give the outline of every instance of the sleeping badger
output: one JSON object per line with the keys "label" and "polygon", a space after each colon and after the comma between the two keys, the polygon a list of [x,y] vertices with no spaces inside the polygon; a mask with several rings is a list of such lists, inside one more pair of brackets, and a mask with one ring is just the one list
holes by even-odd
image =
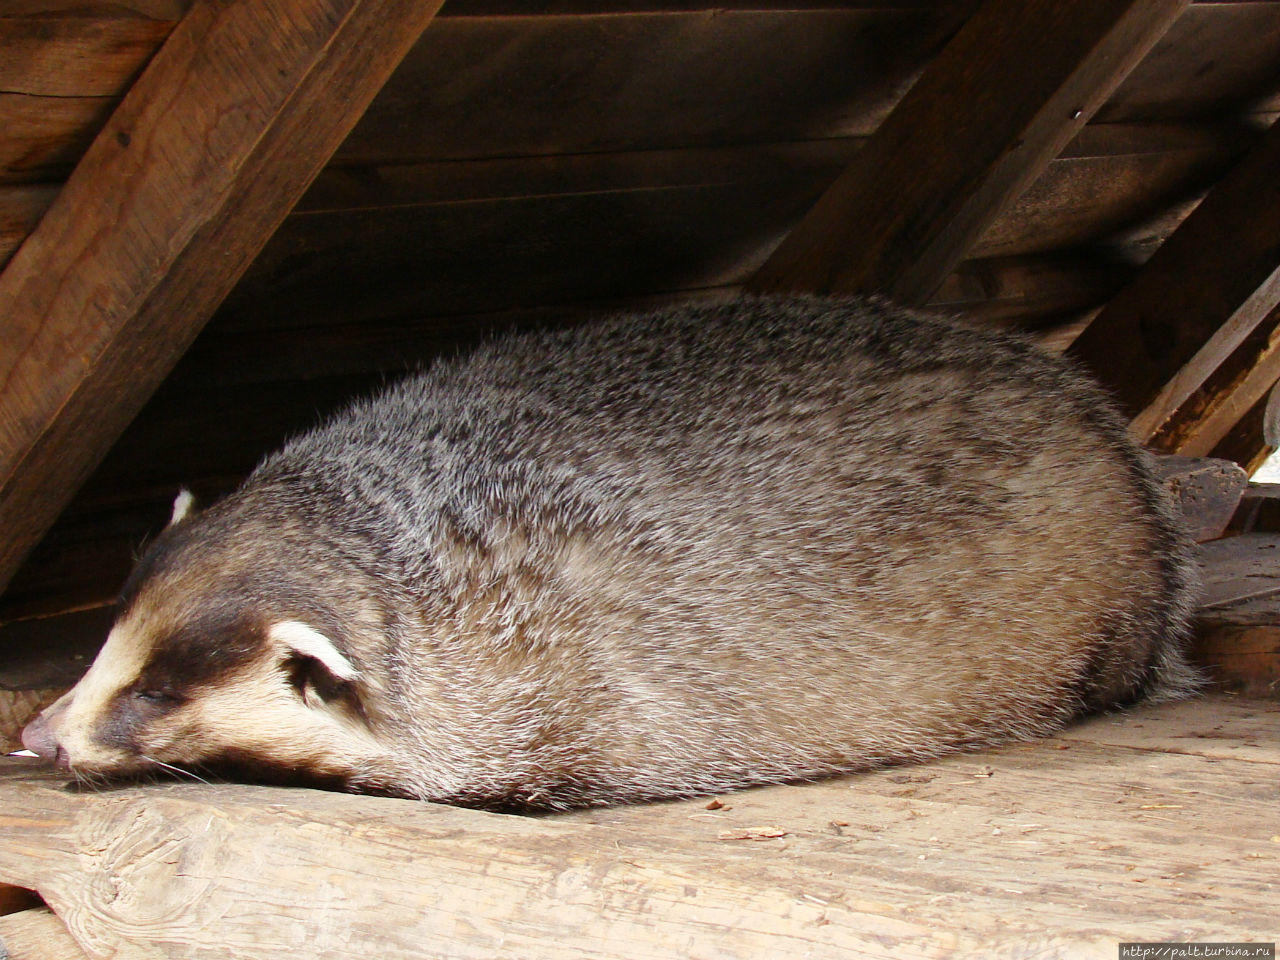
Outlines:
{"label": "sleeping badger", "polygon": [[1066,364],[1021,343],[863,300],[749,299],[726,305],[615,318],[591,326],[498,339],[467,358],[443,363],[353,407],[266,459],[236,493],[198,513],[183,499],[124,587],[114,628],[87,675],[25,730],[25,745],[87,780],[170,767],[483,806],[557,807],[701,794],[754,784],[807,779],[1052,732],[1076,716],[1149,697],[1184,696],[1196,683],[1181,654],[1194,588],[1188,549],[1146,461],[1099,390]]}

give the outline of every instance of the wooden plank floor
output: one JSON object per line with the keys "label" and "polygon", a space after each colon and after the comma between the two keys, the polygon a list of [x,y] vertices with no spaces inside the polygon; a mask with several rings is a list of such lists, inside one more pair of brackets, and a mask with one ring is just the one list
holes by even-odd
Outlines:
{"label": "wooden plank floor", "polygon": [[26,761],[0,765],[0,881],[39,889],[91,956],[278,957],[307,942],[307,956],[592,958],[879,957],[1115,958],[1119,941],[1275,941],[1280,934],[1280,702],[1219,696],[1095,719],[1053,739],[808,785],[767,788],[706,800],[592,810],[539,818],[511,817],[402,801],[233,785],[165,784],[89,793],[73,793]]}

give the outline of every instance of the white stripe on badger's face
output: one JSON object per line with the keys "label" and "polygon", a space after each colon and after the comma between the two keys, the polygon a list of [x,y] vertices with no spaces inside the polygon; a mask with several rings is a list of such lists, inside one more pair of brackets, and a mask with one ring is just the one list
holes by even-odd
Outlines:
{"label": "white stripe on badger's face", "polygon": [[317,660],[337,678],[346,681],[359,679],[360,673],[350,661],[337,649],[329,638],[305,623],[294,621],[285,621],[274,624],[269,630],[268,635],[271,640],[300,654]]}
{"label": "white stripe on badger's face", "polygon": [[65,708],[58,711],[58,703],[51,708],[54,735],[67,754],[72,766],[93,767],[132,762],[136,759],[123,750],[103,744],[92,735],[95,725],[106,713],[112,700],[125,688],[137,681],[151,651],[142,638],[145,633],[130,618],[115,625],[88,672],[59,702],[66,701]]}

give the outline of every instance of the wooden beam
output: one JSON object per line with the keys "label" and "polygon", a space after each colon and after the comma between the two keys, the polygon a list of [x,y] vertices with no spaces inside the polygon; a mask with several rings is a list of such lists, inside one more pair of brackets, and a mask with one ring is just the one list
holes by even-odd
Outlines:
{"label": "wooden beam", "polygon": [[89,955],[84,952],[68,932],[64,924],[47,907],[38,907],[0,917],[0,958],[15,960],[88,960]]}
{"label": "wooden beam", "polygon": [[1164,452],[1196,457],[1205,456],[1215,448],[1255,405],[1265,398],[1280,378],[1280,307],[1277,307],[1219,366],[1199,389],[1166,420],[1148,442],[1152,448]]}
{"label": "wooden beam", "polygon": [[0,588],[178,358],[346,134],[440,5],[441,0],[208,0],[193,6],[114,114],[44,218],[0,277],[0,457]]}
{"label": "wooden beam", "polygon": [[612,807],[544,817],[507,816],[402,800],[228,784],[164,783],[72,792],[58,775],[29,761],[0,760],[0,880],[37,889],[79,942],[99,956],[271,960],[304,954],[310,958],[481,958],[653,960],[660,957],[823,958],[987,957],[998,942],[1003,957],[1114,957],[1116,940],[1200,940],[1230,930],[1239,941],[1275,935],[1273,876],[1258,865],[1275,858],[1275,820],[1257,813],[1271,801],[1280,745],[1280,705],[1224,699],[1157,705],[1075,726],[1058,738],[809,784],[737,792],[709,810],[706,800]]}
{"label": "wooden beam", "polygon": [[1280,126],[1274,124],[1257,145],[1212,189],[1198,207],[1158,249],[1132,282],[1116,296],[1069,349],[1069,354],[1088,366],[1111,391],[1133,419],[1132,433],[1145,443],[1196,391],[1280,302],[1280,138]]}
{"label": "wooden beam", "polygon": [[1186,0],[988,0],[943,50],[828,191],[762,267],[751,284],[756,291],[881,292],[905,303],[924,303],[990,223],[1068,143],[1187,6]]}
{"label": "wooden beam", "polygon": [[1197,457],[1167,456],[1156,459],[1155,470],[1172,503],[1182,515],[1187,532],[1199,543],[1215,540],[1223,535],[1234,515],[1247,486],[1247,475],[1239,465],[1231,461]]}
{"label": "wooden beam", "polygon": [[1274,431],[1268,429],[1268,399],[1264,398],[1253,406],[1216,446],[1212,452],[1213,457],[1233,460],[1239,463],[1251,477],[1276,450]]}

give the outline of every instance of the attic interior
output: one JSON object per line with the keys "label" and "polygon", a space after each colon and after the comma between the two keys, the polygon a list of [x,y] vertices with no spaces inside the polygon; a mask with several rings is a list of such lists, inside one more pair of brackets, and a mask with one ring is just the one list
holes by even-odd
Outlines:
{"label": "attic interior", "polygon": [[[265,788],[189,785],[77,796],[28,761],[6,761],[0,783],[9,841],[0,840],[0,939],[14,956],[178,956],[260,957],[306,941],[323,957],[357,945],[390,957],[418,955],[425,930],[448,956],[674,955],[965,956],[998,940],[1015,956],[1112,956],[1119,940],[1274,940],[1280,666],[1280,493],[1245,481],[1280,443],[1280,280],[1280,2],[1156,0],[748,0],[272,0],[3,0],[0,20],[0,736],[15,750],[23,723],[84,671],[110,625],[113,601],[141,544],[163,527],[180,486],[207,500],[231,490],[262,455],[358,394],[491,334],[666,303],[727,300],[749,292],[878,293],[1027,335],[1091,369],[1132,419],[1132,434],[1157,453],[1203,547],[1206,589],[1197,654],[1216,684],[1205,700],[1100,719],[1053,741],[830,783],[753,791],[741,797],[526,821],[356,797],[290,795],[287,820],[337,838],[354,821],[360,868],[308,905],[265,891],[303,882],[283,868],[257,876],[252,846],[277,795]],[[105,903],[86,876],[127,884],[130,896]],[[368,863],[389,871],[375,896],[356,883]],[[158,869],[181,835],[182,883]],[[280,907],[271,918],[241,908],[254,895]],[[307,863],[305,836],[278,841]]]}

